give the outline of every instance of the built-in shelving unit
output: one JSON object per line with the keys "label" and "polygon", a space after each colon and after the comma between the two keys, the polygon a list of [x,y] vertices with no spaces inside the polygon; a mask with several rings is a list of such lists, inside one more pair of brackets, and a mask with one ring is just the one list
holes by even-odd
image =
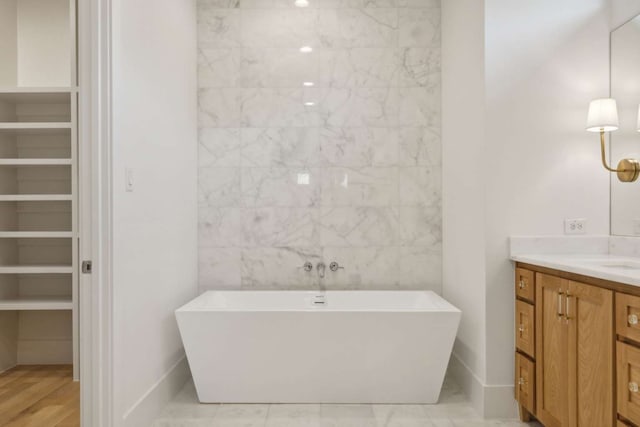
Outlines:
{"label": "built-in shelving unit", "polygon": [[75,0],[8,0],[0,3],[0,36],[11,49],[0,49],[0,342],[4,343],[0,356],[0,371],[17,364],[74,364],[76,379],[78,375],[77,303],[78,265],[77,191],[78,149],[78,92],[76,70]]}

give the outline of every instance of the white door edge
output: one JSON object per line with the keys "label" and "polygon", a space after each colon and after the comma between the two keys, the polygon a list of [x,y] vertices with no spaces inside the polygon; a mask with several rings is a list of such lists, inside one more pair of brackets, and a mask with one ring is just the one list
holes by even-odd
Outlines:
{"label": "white door edge", "polygon": [[78,2],[78,69],[81,105],[79,133],[83,148],[80,154],[80,201],[79,208],[80,260],[92,260],[93,274],[81,274],[79,284],[81,426],[86,427],[113,427],[112,360],[111,216],[112,209],[111,196],[111,0],[89,0]]}

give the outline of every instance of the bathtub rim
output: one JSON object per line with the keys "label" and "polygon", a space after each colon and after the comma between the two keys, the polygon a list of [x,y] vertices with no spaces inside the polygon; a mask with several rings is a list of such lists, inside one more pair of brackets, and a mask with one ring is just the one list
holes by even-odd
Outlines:
{"label": "bathtub rim", "polygon": [[[424,313],[448,313],[461,315],[462,311],[434,291],[428,290],[330,290],[326,291],[308,290],[207,290],[174,311],[176,315],[186,313],[319,313],[405,313],[409,314]],[[276,307],[277,308],[263,307],[198,307],[199,300],[212,293],[229,294],[240,294],[244,293],[263,294],[290,293],[299,293],[308,297],[319,294],[325,294],[329,302],[328,306],[302,306],[290,308]],[[347,307],[336,308],[331,306],[331,295],[342,293],[415,294],[426,294],[437,299],[440,306],[421,307],[385,308]]]}

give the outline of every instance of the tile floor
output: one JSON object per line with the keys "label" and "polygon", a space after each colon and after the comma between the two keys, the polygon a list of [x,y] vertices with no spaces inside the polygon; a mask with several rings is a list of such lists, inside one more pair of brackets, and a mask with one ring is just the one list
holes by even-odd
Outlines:
{"label": "tile floor", "polygon": [[438,405],[289,405],[285,404],[259,405],[202,405],[198,403],[193,383],[189,382],[176,398],[164,409],[160,417],[154,422],[153,427],[516,427],[520,426],[541,427],[538,423],[523,424],[516,420],[484,420],[477,415],[460,389],[452,380],[446,379],[440,401]]}

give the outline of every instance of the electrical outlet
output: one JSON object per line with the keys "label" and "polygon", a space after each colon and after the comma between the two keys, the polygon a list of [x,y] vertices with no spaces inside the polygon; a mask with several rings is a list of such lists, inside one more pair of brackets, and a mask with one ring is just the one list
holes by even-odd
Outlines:
{"label": "electrical outlet", "polygon": [[579,218],[575,219],[565,219],[565,234],[570,235],[586,234],[586,230],[587,220],[583,218]]}

